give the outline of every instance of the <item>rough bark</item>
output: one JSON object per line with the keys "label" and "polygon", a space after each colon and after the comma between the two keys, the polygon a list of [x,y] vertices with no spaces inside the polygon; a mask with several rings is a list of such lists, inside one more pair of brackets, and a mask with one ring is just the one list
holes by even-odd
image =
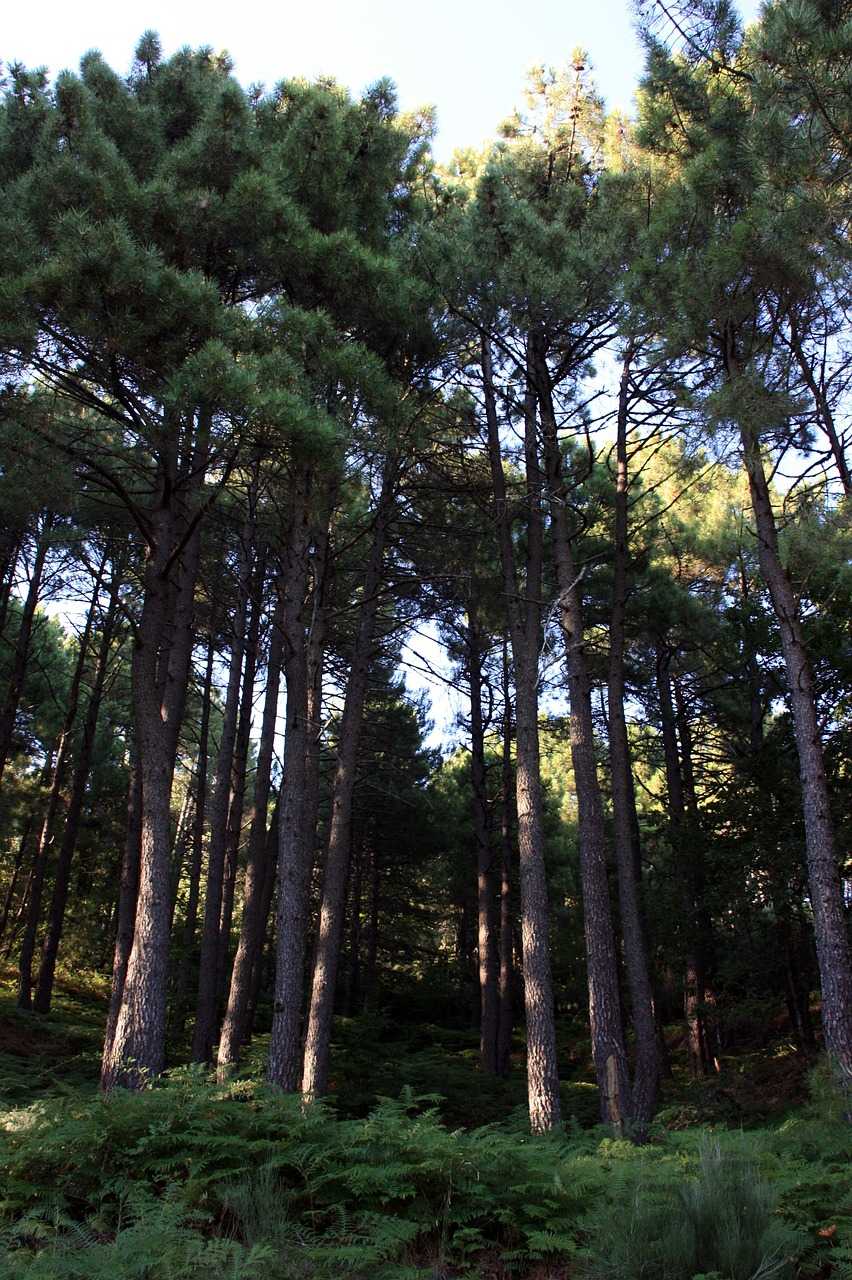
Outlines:
{"label": "rough bark", "polygon": [[252,597],[252,612],[245,645],[245,666],[237,734],[234,751],[228,819],[226,870],[217,958],[217,987],[219,1008],[225,1001],[235,892],[243,827],[247,771],[254,700],[254,692],[259,653],[260,623],[264,605],[264,589],[266,574],[266,547],[259,554],[255,570]]}
{"label": "rough bark", "polygon": [[329,534],[331,517],[337,500],[337,484],[332,484],[313,535],[314,549],[312,564],[311,608],[307,645],[307,713],[308,717],[305,795],[305,826],[309,841],[308,857],[311,876],[316,855],[316,838],[320,793],[320,769],[323,731],[323,684],[325,665],[326,636],[328,625],[328,603],[334,568]]}
{"label": "rough bark", "polygon": [[[129,827],[122,878],[122,896],[137,884],[136,903],[119,902],[119,930],[113,967],[113,989],[101,1081],[106,1090],[117,1084],[138,1089],[164,1066],[171,910],[171,833],[170,800],[179,733],[184,711],[192,646],[192,615],[200,542],[197,500],[204,483],[210,423],[210,414],[199,413],[197,431],[192,421],[186,425],[187,457],[181,458],[180,424],[166,411],[161,424],[155,497],[146,519],[142,609],[136,629],[132,666],[134,741],[139,777],[138,881],[133,876],[137,855],[130,845],[133,828]],[[129,954],[125,959],[121,930],[131,918],[133,931]],[[179,484],[179,473],[189,471],[187,484]]]}
{"label": "rough bark", "polygon": [[131,745],[126,834],[122,860],[116,918],[116,938],[114,947],[112,981],[101,1069],[101,1088],[107,1090],[111,1087],[113,1076],[113,1047],[134,933],[138,895],[141,855],[142,783],[137,751],[135,745]]}
{"label": "rough bark", "polygon": [[245,1032],[253,969],[259,958],[265,922],[262,912],[265,878],[273,872],[266,865],[268,852],[267,821],[283,652],[282,620],[283,602],[279,594],[271,623],[266,675],[266,685],[255,781],[254,807],[249,838],[244,894],[244,902],[239,941],[232,970],[227,1006],[219,1041],[217,1072],[220,1080],[225,1079],[237,1063]]}
{"label": "rough bark", "polygon": [[822,1017],[826,1049],[835,1065],[852,1104],[852,968],[818,715],[814,680],[794,591],[780,556],[776,524],[759,439],[744,425],[741,430],[741,441],[755,522],[759,561],[779,625],[800,769],[809,886],[822,994]]}
{"label": "rough bark", "polygon": [[209,733],[213,669],[215,654],[214,640],[212,633],[208,638],[204,679],[202,687],[198,753],[196,764],[196,789],[192,829],[187,902],[181,940],[181,960],[176,977],[174,999],[175,1023],[179,1030],[183,1030],[186,1014],[186,1001],[191,964],[195,951],[204,845],[204,835],[207,803],[209,751]]}
{"label": "rough bark", "polygon": [[184,794],[176,825],[173,846],[170,897],[170,934],[173,929],[180,881],[183,874],[187,851],[190,843],[194,809],[194,800],[192,780],[197,770],[197,760],[190,770],[190,776]]}
{"label": "rough bark", "polygon": [[246,528],[241,543],[238,577],[238,599],[233,621],[229,669],[213,791],[210,807],[206,886],[201,941],[198,990],[191,1053],[193,1062],[210,1063],[217,1029],[218,959],[226,857],[228,841],[228,819],[245,647],[251,558],[251,530]]}
{"label": "rough bark", "polygon": [[185,713],[195,636],[194,625],[195,591],[199,568],[201,548],[201,525],[197,518],[196,506],[201,499],[209,453],[210,415],[206,411],[199,414],[195,439],[187,447],[190,476],[185,491],[177,502],[176,541],[185,543],[174,570],[169,576],[169,583],[174,585],[171,613],[163,641],[158,670],[158,678],[162,703],[161,712],[173,775],[180,733]]}
{"label": "rough bark", "polygon": [[166,627],[169,598],[169,575],[176,541],[174,515],[167,484],[163,483],[161,503],[151,515],[151,533],[146,550],[143,605],[136,631],[132,670],[135,734],[141,779],[141,855],[133,941],[128,959],[109,1064],[101,1079],[106,1088],[119,1084],[133,1088],[142,1087],[150,1077],[158,1075],[164,1067],[171,879],[170,874],[171,839],[170,798],[173,770],[170,737],[164,717],[159,674],[160,651]]}
{"label": "rough bark", "polygon": [[265,973],[270,969],[274,976],[274,957],[275,951],[274,938],[270,940],[268,952],[272,959],[272,963],[265,959],[265,941],[269,932],[268,927],[276,884],[277,856],[279,841],[279,802],[276,798],[266,839],[266,853],[264,859],[260,914],[259,938],[251,970],[248,1001],[245,1016],[244,1030],[241,1043],[246,1046],[252,1037],[257,1008]]}
{"label": "rough bark", "polygon": [[300,1076],[302,1011],[310,862],[313,831],[308,831],[305,818],[306,802],[308,727],[308,658],[306,603],[308,581],[311,524],[308,503],[311,476],[305,471],[294,484],[293,515],[286,546],[286,560],[281,582],[285,680],[287,693],[284,756],[278,822],[278,898],[276,922],[276,959],[268,1078],[270,1083],[290,1093],[297,1090]]}
{"label": "rough bark", "polygon": [[332,1021],[343,924],[343,915],[350,849],[352,806],[358,752],[372,656],[387,537],[395,502],[396,482],[396,462],[392,457],[386,462],[374,521],[372,542],[365,571],[357,630],[341,719],[336,765],[332,788],[331,813],[324,882],[305,1045],[302,1091],[307,1099],[323,1095],[327,1089]]}
{"label": "rough bark", "polygon": [[551,395],[550,375],[542,353],[534,353],[536,386],[541,413],[550,510],[553,554],[559,591],[559,618],[565,644],[569,694],[571,752],[577,796],[581,875],[593,1054],[604,1121],[620,1132],[631,1117],[631,1092],[621,1013],[618,969],[607,874],[607,850],[601,794],[596,765],[590,679],[586,654],[582,600],[568,517],[567,491]]}
{"label": "rough bark", "polygon": [[527,1045],[527,1074],[530,1121],[532,1132],[545,1132],[558,1128],[561,1122],[552,983],[549,952],[549,914],[544,858],[543,817],[538,734],[538,662],[541,627],[541,588],[543,545],[541,482],[535,426],[534,398],[528,389],[525,408],[525,437],[527,521],[527,561],[523,592],[518,584],[502,457],[489,342],[483,338],[481,351],[489,460],[495,504],[495,519],[514,664],[516,695],[516,792],[520,879],[522,945]]}
{"label": "rough bark", "polygon": [[616,446],[616,483],[614,499],[614,550],[608,681],[609,746],[615,850],[624,954],[636,1041],[636,1058],[632,1088],[631,1109],[632,1132],[636,1138],[643,1139],[654,1113],[660,1075],[652,989],[637,869],[638,855],[635,827],[635,809],[630,752],[625,713],[625,641],[628,586],[628,510],[629,487],[627,439],[630,371],[632,352],[628,351],[623,364],[619,393]]}

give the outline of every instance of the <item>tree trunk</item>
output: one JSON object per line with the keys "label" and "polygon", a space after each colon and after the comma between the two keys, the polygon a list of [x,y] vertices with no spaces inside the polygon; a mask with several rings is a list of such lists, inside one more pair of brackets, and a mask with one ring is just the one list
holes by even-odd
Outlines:
{"label": "tree trunk", "polygon": [[264,704],[255,780],[254,807],[250,832],[245,881],[243,914],[238,945],[232,971],[227,1007],[220,1035],[217,1068],[218,1079],[224,1080],[236,1065],[245,1033],[252,973],[260,954],[265,923],[262,913],[265,877],[273,875],[272,868],[267,866],[268,843],[267,822],[272,762],[275,740],[283,647],[282,624],[283,602],[279,594],[271,623]]}
{"label": "tree trunk", "polygon": [[307,644],[307,749],[305,796],[305,827],[309,842],[308,854],[309,880],[314,866],[320,795],[320,771],[323,730],[323,684],[325,665],[325,645],[328,622],[328,603],[334,568],[331,552],[330,523],[337,500],[337,486],[335,481],[331,486],[313,536],[314,548],[312,571],[311,611]]}
{"label": "tree trunk", "polygon": [[142,823],[142,782],[137,750],[134,743],[131,748],[130,774],[128,791],[126,836],[121,868],[111,990],[101,1070],[101,1088],[106,1091],[111,1087],[113,1076],[113,1049],[134,933],[140,875]]}
{"label": "tree trunk", "polygon": [[264,946],[267,935],[276,882],[277,856],[279,844],[279,824],[280,804],[276,798],[266,839],[260,911],[259,937],[251,969],[248,998],[241,1044],[246,1046],[252,1037],[257,1009],[265,972],[270,968],[274,971],[275,938],[271,939],[269,951],[273,958],[272,964],[264,963]]}
{"label": "tree trunk", "polygon": [[212,631],[208,638],[204,680],[202,690],[201,713],[199,728],[199,742],[196,766],[196,793],[193,820],[187,903],[182,931],[181,950],[181,962],[178,967],[174,998],[174,1015],[176,1028],[183,1030],[186,1014],[186,1001],[190,970],[195,950],[201,877],[203,858],[209,759],[209,730],[211,706],[212,678],[215,653]]}
{"label": "tree trunk", "polygon": [[6,628],[10,602],[13,597],[18,563],[23,550],[26,534],[22,533],[18,536],[7,534],[5,553],[0,580],[0,636],[4,636]]}
{"label": "tree trunk", "polygon": [[116,1083],[137,1089],[162,1071],[165,1059],[165,1042],[169,928],[171,904],[170,864],[171,846],[170,797],[173,767],[158,678],[159,655],[166,625],[169,596],[168,576],[174,540],[174,516],[166,500],[153,516],[153,533],[146,558],[142,612],[137,629],[133,658],[133,697],[141,788],[141,855],[133,940],[127,964],[110,1059],[104,1080],[107,1089]]}
{"label": "tree trunk", "polygon": [[218,975],[217,986],[219,1008],[225,1000],[235,892],[243,825],[248,759],[254,701],[254,690],[257,670],[261,615],[263,611],[267,556],[265,545],[258,557],[255,573],[251,621],[248,630],[245,648],[245,668],[231,783],[231,794],[228,818],[228,845],[226,859],[227,870],[223,900],[217,961]]}
{"label": "tree trunk", "polygon": [[387,536],[395,502],[396,460],[390,457],[385,464],[380,495],[374,521],[373,538],[365,573],[359,620],[341,720],[336,769],[332,789],[331,814],[322,901],[305,1045],[302,1091],[307,1099],[323,1095],[327,1090],[330,1044],[337,972],[342,936],[343,914],[350,848],[352,803],[361,728],[367,692]]}
{"label": "tree trunk", "polygon": [[535,353],[536,385],[540,404],[550,505],[553,553],[559,590],[559,616],[565,643],[570,709],[571,750],[577,796],[581,875],[593,1053],[604,1121],[620,1132],[631,1117],[630,1085],[621,1014],[617,959],[609,893],[603,809],[596,764],[590,680],[586,658],[582,601],[568,520],[567,493],[551,395],[550,374],[543,355]]}
{"label": "tree trunk", "polygon": [[497,1044],[499,1009],[498,970],[499,964],[494,915],[494,888],[493,863],[488,817],[484,736],[482,705],[482,668],[483,654],[475,601],[471,600],[468,606],[468,669],[470,696],[472,812],[477,858],[477,937],[479,989],[480,1067],[485,1074],[494,1075],[497,1071]]}
{"label": "tree trunk", "polygon": [[[307,901],[314,855],[319,802],[322,725],[322,693],[327,615],[327,597],[332,567],[330,555],[329,529],[336,498],[336,484],[332,482],[322,507],[322,514],[313,532],[314,554],[309,556],[306,544],[303,557],[306,568],[303,586],[307,588],[307,566],[311,563],[312,584],[310,606],[310,620],[307,631],[305,666],[307,689],[305,700],[306,722],[304,739],[305,759],[302,804],[302,823],[304,835],[304,911],[301,927],[304,934],[307,924]],[[264,874],[261,900],[259,940],[252,964],[250,990],[246,1015],[245,1040],[251,1035],[263,974],[262,952],[276,879],[276,860],[274,853],[268,858]],[[300,1050],[285,1049],[279,1062],[279,1068],[288,1079],[293,1078],[291,1089],[297,1088]],[[276,802],[270,834],[274,841],[273,850],[278,848],[280,837],[280,805]],[[289,1013],[282,1020],[282,1044],[291,1040],[292,1028]],[[301,1018],[301,991],[295,1016],[299,1026]],[[301,660],[293,654],[294,667],[298,670]],[[299,964],[304,967],[304,938]],[[301,676],[294,670],[297,691]],[[296,852],[291,849],[291,859],[296,859]]]}
{"label": "tree trunk", "polygon": [[[169,413],[163,413],[161,453],[158,462],[157,499],[149,515],[145,554],[142,609],[135,637],[132,670],[135,751],[138,763],[139,801],[138,881],[134,874],[138,859],[133,846],[134,804],[122,872],[122,897],[119,908],[119,930],[113,967],[113,989],[101,1081],[106,1090],[117,1084],[138,1089],[164,1066],[171,910],[171,832],[170,797],[180,728],[184,712],[191,656],[194,589],[200,551],[200,528],[193,504],[203,486],[207,458],[210,415],[201,413],[189,471],[191,478],[183,490],[178,489],[180,431]],[[131,919],[133,932],[129,955],[125,958],[122,931]],[[123,899],[137,885],[136,904]],[[171,588],[177,574],[177,593]]]}
{"label": "tree trunk", "polygon": [[210,813],[205,906],[202,929],[197,1002],[191,1052],[192,1060],[198,1063],[210,1063],[217,1027],[218,979],[218,958],[228,833],[228,818],[246,636],[248,586],[252,549],[250,545],[251,531],[247,526],[241,541],[237,605],[233,623],[230,664]]}
{"label": "tree trunk", "polygon": [[513,772],[511,754],[512,734],[508,638],[504,633],[502,670],[503,716],[501,785],[501,867],[499,934],[499,1015],[497,1045],[497,1074],[506,1077],[510,1072],[513,1023],[513,920],[511,886],[511,868],[513,856]]}
{"label": "tree trunk", "polygon": [[460,977],[459,1013],[463,1014],[468,1026],[473,1030],[479,1027],[480,1000],[478,983],[477,960],[475,952],[477,907],[473,886],[466,875],[456,888],[455,905],[457,912],[456,943],[456,955]]}
{"label": "tree trunk", "polygon": [[60,807],[72,742],[72,736],[78,708],[81,687],[107,559],[106,554],[102,559],[96,577],[83,632],[80,639],[77,659],[67,697],[66,708],[54,768],[50,793],[33,865],[27,920],[20,952],[18,1008],[25,1010],[32,1008],[32,972],[47,863],[57,814]]}
{"label": "tree trunk", "polygon": [[659,643],[656,658],[656,675],[667,786],[668,812],[674,858],[681,882],[682,906],[682,922],[684,931],[684,1013],[687,1030],[687,1044],[690,1069],[694,1077],[707,1071],[706,1036],[703,1021],[703,978],[698,920],[693,890],[693,877],[689,862],[693,853],[688,847],[690,843],[670,671],[671,654]]}
{"label": "tree trunk", "polygon": [[[36,826],[36,815],[33,802],[29,807],[19,841],[12,877],[5,899],[2,920],[0,924],[0,937],[4,936],[9,925],[9,917],[11,913],[18,876],[21,868],[28,860],[33,833]],[[16,914],[10,929],[10,935],[3,953],[3,958],[7,959],[13,950],[19,924],[26,914],[36,863],[35,852],[29,860],[29,870]],[[56,746],[51,748],[48,752],[39,777],[38,789],[39,799],[53,776],[57,749],[61,744],[61,729]]]}
{"label": "tree trunk", "polygon": [[183,874],[187,850],[191,837],[191,827],[193,819],[194,800],[192,783],[197,770],[197,760],[189,771],[189,776],[177,820],[173,845],[170,899],[170,934],[172,933],[181,878]]}
{"label": "tree trunk", "polygon": [[693,914],[697,964],[698,992],[704,1072],[720,1071],[721,1039],[719,1021],[715,1013],[716,998],[711,979],[713,964],[713,926],[706,900],[706,881],[703,837],[694,770],[692,732],[681,680],[673,677],[671,684],[674,697],[686,815],[686,831],[684,864]]}
{"label": "tree trunk", "polygon": [[15,643],[10,680],[0,714],[0,781],[11,753],[18,708],[24,684],[30,651],[35,614],[39,599],[47,554],[50,546],[50,536],[55,520],[53,513],[47,513],[44,518],[36,545],[34,559]]}
{"label": "tree trunk", "polygon": [[350,882],[349,927],[348,960],[346,978],[345,1009],[350,1017],[355,1016],[360,1011],[361,997],[361,929],[363,866],[363,842],[354,838]]}
{"label": "tree trunk", "polygon": [[287,693],[283,775],[279,804],[278,895],[276,927],[276,960],[268,1082],[288,1092],[297,1091],[300,1073],[302,1011],[310,862],[314,831],[307,830],[306,805],[308,730],[308,650],[306,630],[306,598],[308,582],[311,526],[308,504],[311,475],[305,469],[294,485],[294,506],[281,584],[285,675]]}
{"label": "tree trunk", "polygon": [[118,569],[114,566],[109,599],[103,622],[93,681],[73,776],[72,787],[58,859],[47,932],[44,940],[41,963],[33,1007],[40,1013],[48,1013],[51,1003],[56,961],[63,931],[73,857],[75,852],[96,737],[99,716],[114,635],[119,599],[120,579]]}
{"label": "tree trunk", "polygon": [[610,631],[608,689],[609,745],[615,849],[625,961],[636,1041],[636,1061],[633,1081],[631,1115],[633,1137],[643,1141],[655,1109],[660,1071],[659,1067],[653,997],[637,868],[641,864],[635,837],[635,810],[630,753],[625,712],[625,640],[628,556],[628,462],[627,439],[631,350],[625,357],[620,384],[616,444],[616,482],[614,516],[614,568]]}
{"label": "tree trunk", "polygon": [[793,588],[780,557],[775,520],[759,440],[743,425],[741,439],[756,529],[759,561],[778,621],[789,687],[792,715],[800,767],[809,885],[822,994],[822,1016],[826,1049],[848,1094],[852,1092],[852,965],[834,837],[813,676]]}
{"label": "tree trunk", "polygon": [[190,475],[185,493],[177,504],[176,542],[187,540],[176,566],[172,614],[159,661],[158,674],[162,703],[161,717],[164,723],[172,776],[174,772],[180,732],[183,722],[189,687],[195,634],[194,627],[195,593],[201,553],[201,527],[194,507],[201,500],[209,454],[211,415],[206,410],[199,414],[195,440],[186,450],[191,456],[184,460]]}
{"label": "tree trunk", "polygon": [[525,406],[526,491],[528,510],[526,578],[522,594],[519,588],[503,467],[489,342],[482,338],[482,366],[489,455],[501,565],[515,671],[516,701],[516,787],[521,903],[521,924],[526,1024],[528,1097],[531,1131],[541,1134],[560,1127],[561,1115],[549,946],[549,914],[544,857],[543,817],[538,734],[538,662],[541,627],[541,590],[543,547],[541,482],[535,424],[535,400],[528,387]]}
{"label": "tree trunk", "polygon": [[369,903],[367,920],[366,957],[363,991],[363,1006],[365,1010],[373,1010],[376,1005],[378,990],[378,958],[381,880],[379,857],[375,848],[371,848],[369,858],[370,875],[369,880]]}
{"label": "tree trunk", "polygon": [[0,941],[4,936],[15,897],[20,874],[23,864],[29,836],[31,829],[31,820],[29,816],[18,844],[8,885],[4,896],[2,912],[0,912]]}
{"label": "tree trunk", "polygon": [[798,1049],[805,1053],[812,1053],[816,1046],[810,1013],[808,984],[800,962],[800,951],[788,911],[776,905],[777,933],[784,966],[785,995],[793,1038]]}

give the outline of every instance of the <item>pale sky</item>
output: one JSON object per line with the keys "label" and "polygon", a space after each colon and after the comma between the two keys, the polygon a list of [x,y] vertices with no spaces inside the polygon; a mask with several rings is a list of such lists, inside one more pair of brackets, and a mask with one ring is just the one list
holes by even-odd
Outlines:
{"label": "pale sky", "polygon": [[[507,0],[437,0],[419,5],[377,0],[282,0],[270,7],[231,0],[76,0],[43,0],[36,5],[9,0],[0,32],[0,60],[47,66],[51,74],[77,66],[82,53],[97,47],[116,70],[127,71],[138,36],[149,27],[159,32],[167,54],[185,44],[229,50],[242,84],[260,81],[270,86],[289,76],[331,75],[356,93],[383,75],[396,81],[403,110],[430,104],[437,106],[439,131],[435,152],[444,160],[459,146],[480,146],[521,100],[525,71],[535,63],[563,64],[577,45],[586,48],[608,106],[629,111],[642,60],[628,0],[541,0],[533,4]],[[757,0],[740,0],[740,10],[748,19],[757,12]]]}

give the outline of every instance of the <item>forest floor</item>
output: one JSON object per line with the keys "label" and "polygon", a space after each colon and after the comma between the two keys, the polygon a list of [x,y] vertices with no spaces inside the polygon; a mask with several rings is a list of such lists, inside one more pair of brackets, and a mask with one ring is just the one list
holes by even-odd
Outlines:
{"label": "forest floor", "polygon": [[[468,1127],[499,1122],[526,1106],[522,1043],[516,1039],[511,1077],[483,1086],[478,1069],[478,1035],[475,1030],[405,1022],[378,1015],[336,1019],[331,1090],[338,1113],[348,1117],[365,1116],[381,1097],[395,1096],[406,1086],[419,1096],[434,1094],[441,1118],[447,1125]],[[721,1056],[719,1073],[693,1079],[686,1069],[685,1035],[680,1023],[666,1027],[666,1043],[672,1070],[663,1085],[658,1123],[670,1131],[697,1124],[719,1124],[753,1128],[780,1119],[808,1099],[808,1076],[814,1060],[796,1051],[787,1031],[787,1017],[781,1014],[743,1032],[743,1011],[738,1011],[735,1047]],[[98,975],[59,975],[53,1011],[46,1016],[18,1011],[15,1003],[16,970],[0,965],[0,1106],[27,1105],[57,1088],[96,1088],[108,998],[105,984]],[[586,1129],[598,1123],[598,1100],[586,1026],[562,1022],[559,1029],[564,1119]],[[251,1044],[240,1076],[262,1078],[269,1037],[262,1033]],[[184,1058],[189,1045],[178,1045],[174,1056]]]}
{"label": "forest floor", "polygon": [[606,1277],[616,1280],[758,1280],[852,1276],[852,1127],[844,1123],[827,1071],[793,1049],[782,1016],[754,1018],[739,1010],[732,1045],[713,1077],[693,1081],[686,1071],[682,1031],[674,1024],[665,1033],[672,1066],[649,1143],[639,1149],[598,1126],[597,1093],[582,1027],[562,1027],[564,1137],[532,1141],[526,1133],[523,1046],[518,1042],[510,1079],[487,1083],[477,1070],[477,1033],[374,1016],[336,1020],[331,1104],[306,1109],[263,1088],[264,1035],[254,1040],[239,1079],[219,1089],[198,1069],[178,1068],[150,1092],[105,1101],[96,1090],[107,995],[100,979],[63,975],[50,1016],[26,1014],[15,1009],[13,971],[0,969],[0,1280],[203,1280],[324,1280],[335,1277],[405,1280]]}

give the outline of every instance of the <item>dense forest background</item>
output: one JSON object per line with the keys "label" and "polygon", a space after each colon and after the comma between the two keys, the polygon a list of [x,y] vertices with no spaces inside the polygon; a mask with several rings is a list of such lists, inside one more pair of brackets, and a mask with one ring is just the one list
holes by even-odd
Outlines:
{"label": "dense forest background", "polygon": [[434,163],[432,113],[400,114],[390,80],[353,99],[331,80],[242,87],[226,55],[186,48],[168,58],[146,32],[126,76],[90,52],[75,75],[8,66],[0,104],[0,1047],[3,1276],[650,1276],[666,1279],[852,1275],[849,1116],[852,1112],[850,499],[852,12],[845,0],[774,0],[747,31],[724,0],[661,0],[636,14],[648,56],[635,119],[606,112],[586,53],[532,71],[523,105],[485,148]]}

